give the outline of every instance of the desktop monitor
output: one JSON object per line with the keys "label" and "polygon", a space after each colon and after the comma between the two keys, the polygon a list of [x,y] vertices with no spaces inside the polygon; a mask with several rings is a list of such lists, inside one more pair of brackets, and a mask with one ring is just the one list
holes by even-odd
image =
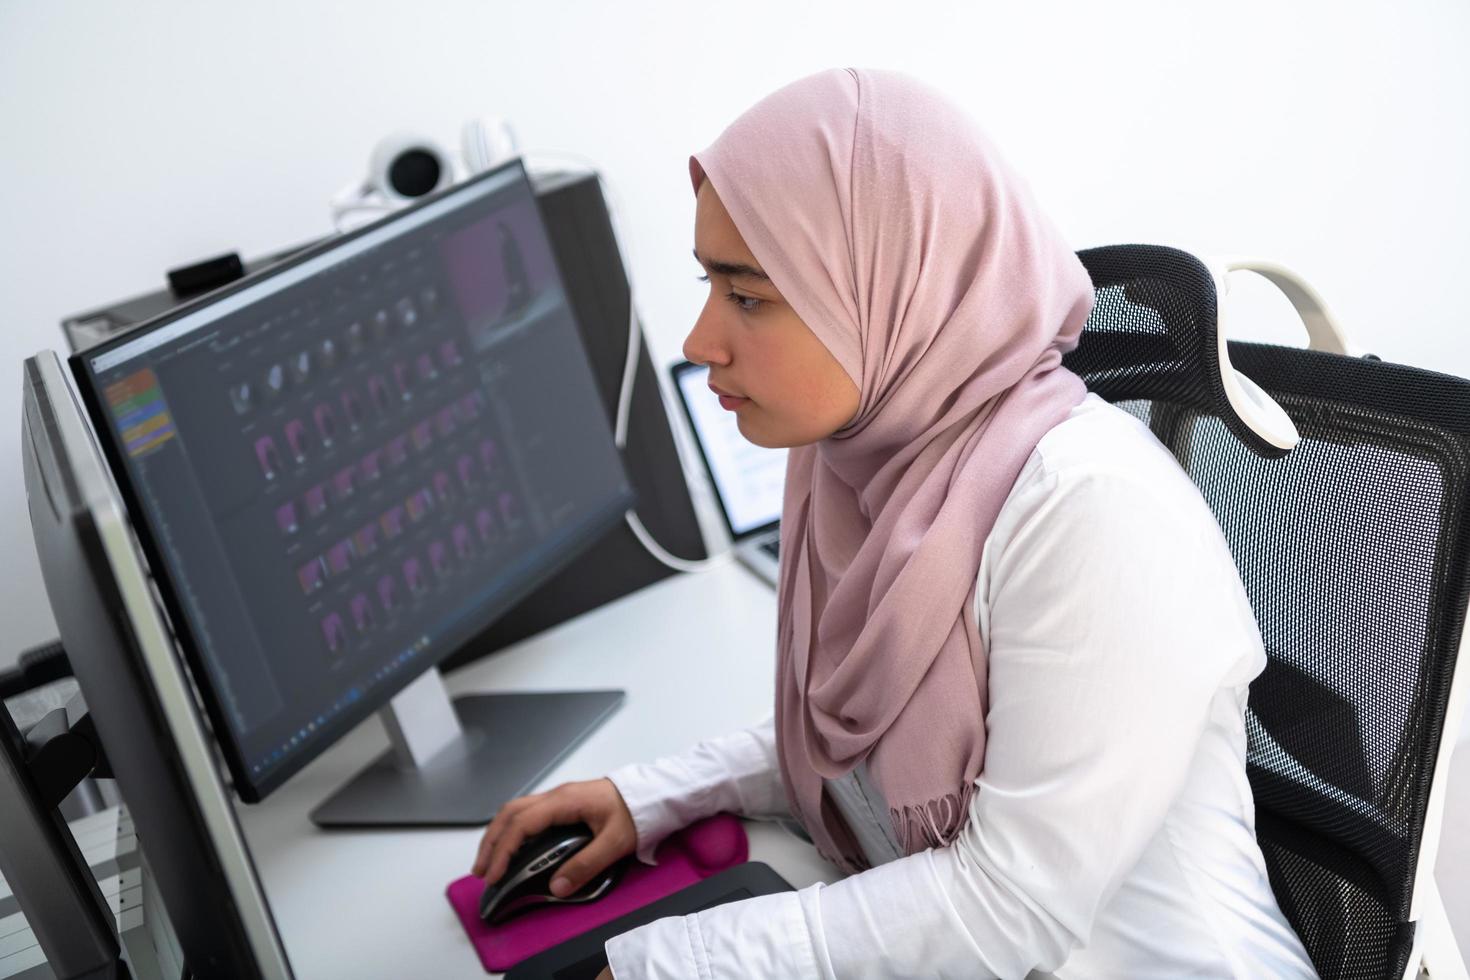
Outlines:
{"label": "desktop monitor", "polygon": [[[252,976],[289,979],[291,971],[240,829],[210,741],[133,542],[131,532],[56,356],[47,352],[25,362],[23,382],[22,464],[32,527],[43,576],[67,656],[131,816],[187,965],[195,976]],[[67,848],[78,876],[88,875],[75,846]],[[53,809],[52,821],[66,833]],[[79,934],[81,922],[68,926]],[[94,884],[88,890],[99,903]]]}
{"label": "desktop monitor", "polygon": [[[424,699],[394,697],[444,659],[608,531],[634,501],[526,172],[516,159],[352,233],[326,242],[71,358],[79,389],[138,532],[241,798],[258,801],[373,711]],[[451,713],[439,687],[440,708],[459,734],[437,739],[434,751],[386,756],[312,815],[323,825],[476,824],[536,779],[618,705],[620,691],[460,698]],[[412,746],[401,712],[384,718],[400,747]]]}

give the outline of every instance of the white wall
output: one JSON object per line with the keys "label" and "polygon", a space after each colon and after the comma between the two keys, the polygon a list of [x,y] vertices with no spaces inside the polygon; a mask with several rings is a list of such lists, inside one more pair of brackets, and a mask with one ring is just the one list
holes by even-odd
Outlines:
{"label": "white wall", "polygon": [[[654,354],[672,359],[703,297],[691,257],[693,203],[684,162],[752,102],[785,82],[826,67],[860,65],[905,69],[933,81],[969,108],[1028,177],[1077,246],[1137,240],[1268,256],[1295,267],[1317,285],[1360,342],[1388,359],[1470,374],[1465,318],[1450,287],[1470,259],[1470,129],[1463,120],[1470,89],[1470,8],[1458,0],[1404,4],[1252,2],[1209,6],[1163,2],[997,4],[740,2],[703,15],[690,3],[287,2],[177,3],[0,0],[0,299],[0,536],[6,571],[0,602],[0,664],[55,633],[30,541],[18,464],[18,367],[21,357],[61,344],[59,317],[161,285],[164,269],[234,248],[249,257],[326,231],[326,197],[358,172],[378,135],[412,127],[454,143],[461,120],[485,112],[510,116],[527,151],[567,151],[595,160],[611,184]],[[1268,286],[1246,282],[1264,313],[1237,335],[1296,342],[1298,334]]]}

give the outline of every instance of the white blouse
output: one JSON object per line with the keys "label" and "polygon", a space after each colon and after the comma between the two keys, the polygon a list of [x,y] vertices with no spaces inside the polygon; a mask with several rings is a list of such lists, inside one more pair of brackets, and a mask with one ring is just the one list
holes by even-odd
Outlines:
{"label": "white blouse", "polygon": [[[880,790],[862,768],[827,785],[874,867],[835,883],[723,905],[691,916],[665,918],[607,942],[615,980],[655,978],[1044,977],[1314,977],[1310,961],[1275,901],[1255,837],[1253,800],[1245,772],[1244,708],[1248,684],[1266,665],[1260,634],[1226,542],[1208,506],[1169,451],[1132,415],[1091,394],[1041,440],[1016,481],[985,544],[977,586],[976,613],[990,668],[986,754],[966,827],[952,845],[898,857]],[[634,817],[640,858],[647,861],[662,837],[695,820],[723,810],[760,818],[788,816],[776,758],[774,727],[771,722],[705,742],[682,754],[610,773]]]}

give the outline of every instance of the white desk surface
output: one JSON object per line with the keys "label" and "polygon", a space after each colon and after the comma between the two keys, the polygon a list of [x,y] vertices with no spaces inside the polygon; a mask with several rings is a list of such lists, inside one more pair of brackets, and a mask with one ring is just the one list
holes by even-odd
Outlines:
{"label": "white desk surface", "polygon": [[[548,775],[539,788],[600,776],[620,765],[677,752],[701,739],[758,723],[773,711],[775,591],[737,563],[728,562],[703,573],[673,576],[457,671],[446,680],[450,693],[615,688],[628,691],[625,704]],[[368,720],[258,805],[236,807],[294,971],[301,980],[342,977],[487,977],[443,893],[448,882],[469,872],[481,829],[386,831],[322,831],[309,822],[309,811],[388,746],[377,718]],[[753,860],[765,861],[798,888],[839,876],[814,850],[776,825],[747,822]]]}

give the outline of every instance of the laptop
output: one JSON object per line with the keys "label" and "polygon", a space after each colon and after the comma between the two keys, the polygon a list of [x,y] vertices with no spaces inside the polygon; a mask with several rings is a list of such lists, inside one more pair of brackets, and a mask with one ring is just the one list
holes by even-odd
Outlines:
{"label": "laptop", "polygon": [[708,386],[708,368],[684,360],[670,368],[673,382],[731,538],[736,558],[769,583],[776,585],[779,553],[779,527],[787,450],[762,448],[747,441],[738,429],[735,414],[721,407],[717,396]]}

